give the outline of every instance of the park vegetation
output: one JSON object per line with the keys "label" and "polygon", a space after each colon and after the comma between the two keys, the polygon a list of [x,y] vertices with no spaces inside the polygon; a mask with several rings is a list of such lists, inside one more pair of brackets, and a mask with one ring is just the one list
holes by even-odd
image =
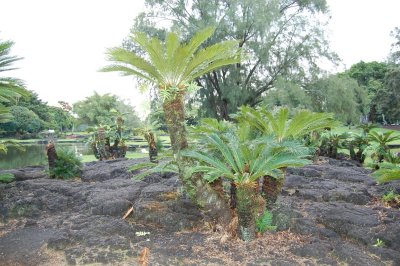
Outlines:
{"label": "park vegetation", "polygon": [[[178,174],[186,194],[210,217],[227,228],[237,224],[235,230],[243,241],[250,241],[256,237],[256,231],[274,230],[271,212],[281,192],[287,167],[300,167],[310,163],[319,155],[339,159],[351,159],[375,169],[374,176],[379,184],[400,179],[400,159],[389,146],[400,140],[400,135],[392,131],[377,130],[375,123],[396,124],[400,121],[400,68],[399,64],[400,32],[397,28],[392,32],[396,40],[386,62],[359,62],[344,72],[331,75],[324,74],[317,61],[324,58],[336,64],[339,59],[329,48],[322,26],[312,14],[327,14],[326,1],[243,1],[195,1],[185,8],[180,0],[158,1],[145,0],[149,9],[137,17],[130,36],[121,46],[107,49],[107,58],[110,64],[102,68],[102,72],[118,72],[123,75],[137,77],[141,87],[150,89],[152,113],[143,124],[130,105],[114,95],[97,93],[72,105],[60,100],[60,107],[52,107],[41,101],[36,93],[27,90],[21,80],[0,76],[0,134],[17,138],[32,138],[45,129],[52,128],[61,133],[76,127],[86,128],[91,134],[89,142],[97,159],[106,160],[124,157],[127,149],[126,141],[133,133],[141,135],[148,141],[150,162],[141,166],[149,170],[139,176],[158,171],[174,171]],[[51,176],[62,178],[71,178],[80,175],[81,165],[77,157],[68,152],[60,151]],[[21,59],[9,54],[13,42],[3,41],[0,45],[0,73],[12,69],[11,64]],[[172,156],[159,158],[157,136],[162,129],[169,131]],[[357,133],[334,131],[339,125],[358,126]],[[169,29],[157,27],[155,19],[161,17],[170,19]],[[389,195],[386,201],[399,203],[398,195]],[[1,142],[0,151],[6,151],[8,143]],[[3,177],[2,182],[8,182],[11,177]]]}

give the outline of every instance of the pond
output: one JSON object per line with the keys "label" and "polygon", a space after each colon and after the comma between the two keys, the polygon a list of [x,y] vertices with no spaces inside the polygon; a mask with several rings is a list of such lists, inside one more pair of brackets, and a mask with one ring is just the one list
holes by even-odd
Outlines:
{"label": "pond", "polygon": [[[45,150],[46,144],[26,144],[22,146],[25,148],[25,151],[21,151],[13,147],[8,147],[8,151],[7,154],[0,153],[0,169],[11,169],[37,165],[43,165],[47,163],[47,156]],[[82,154],[84,155],[93,154],[89,146],[85,143],[57,143],[57,149],[61,148],[68,149],[73,151],[77,154]]]}

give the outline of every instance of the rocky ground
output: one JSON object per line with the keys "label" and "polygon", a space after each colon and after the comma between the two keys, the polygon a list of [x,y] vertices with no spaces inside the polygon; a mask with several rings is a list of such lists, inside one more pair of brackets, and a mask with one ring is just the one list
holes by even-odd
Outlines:
{"label": "rocky ground", "polygon": [[[274,212],[278,232],[268,233],[247,244],[218,232],[214,232],[216,228],[204,220],[203,216],[181,191],[179,182],[175,175],[153,175],[141,181],[132,179],[132,174],[127,171],[128,167],[135,164],[141,160],[118,160],[103,162],[89,163],[85,167],[82,179],[65,181],[49,179],[40,167],[1,171],[14,173],[18,181],[5,185],[0,185],[0,265],[101,265],[142,265],[144,260],[148,260],[149,265],[400,265],[400,210],[384,206],[378,199],[387,191],[394,188],[400,194],[400,182],[378,187],[366,170],[349,162],[320,158],[317,163],[298,169],[289,169],[283,193]],[[133,212],[126,220],[121,217],[133,206]],[[376,247],[379,238],[384,246]]]}

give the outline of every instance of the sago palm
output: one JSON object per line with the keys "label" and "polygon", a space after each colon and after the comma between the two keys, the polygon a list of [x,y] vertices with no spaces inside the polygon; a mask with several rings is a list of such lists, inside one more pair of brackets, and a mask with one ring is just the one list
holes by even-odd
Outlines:
{"label": "sago palm", "polygon": [[207,205],[211,208],[221,206],[221,202],[217,203],[209,199],[214,192],[208,185],[203,182],[200,176],[187,177],[191,163],[179,158],[179,152],[188,147],[187,136],[185,125],[184,98],[188,91],[197,87],[191,82],[197,78],[211,71],[224,66],[240,62],[240,52],[238,42],[233,40],[218,43],[205,48],[201,46],[214,34],[215,28],[207,28],[200,31],[190,40],[186,43],[181,43],[177,34],[173,33],[168,33],[164,43],[159,38],[148,38],[145,33],[135,33],[132,37],[133,42],[141,49],[144,55],[138,54],[123,48],[112,48],[108,50],[108,60],[113,63],[101,70],[106,72],[113,71],[119,72],[123,75],[132,75],[156,86],[163,100],[163,108],[174,154],[176,155],[181,179],[190,196],[203,206]]}
{"label": "sago palm", "polygon": [[337,124],[333,118],[333,114],[327,113],[315,113],[307,110],[303,110],[296,113],[291,117],[290,117],[288,108],[281,108],[276,112],[271,112],[264,109],[256,109],[246,106],[241,108],[241,112],[236,115],[236,119],[241,123],[248,124],[253,127],[263,135],[274,135],[278,141],[291,138],[295,139],[300,138],[314,131],[326,128],[331,128]]}
{"label": "sago palm", "polygon": [[201,48],[204,42],[211,37],[216,28],[207,28],[197,33],[188,43],[181,43],[177,34],[173,33],[168,34],[164,43],[157,38],[149,39],[145,33],[136,33],[132,36],[132,40],[145,52],[145,57],[123,48],[112,48],[107,51],[108,58],[113,64],[102,69],[102,71],[115,71],[119,72],[123,75],[132,75],[140,78],[157,86],[160,93],[163,97],[163,107],[174,153],[178,153],[178,151],[187,147],[187,143],[184,117],[184,98],[186,93],[192,88],[191,82],[195,79],[211,71],[227,65],[240,62],[240,54],[237,41],[225,41],[205,48]]}
{"label": "sago palm", "polygon": [[[267,175],[275,178],[279,178],[283,175],[282,168],[290,166],[302,166],[310,162],[299,153],[293,152],[300,150],[301,145],[294,143],[290,145],[283,145],[270,138],[262,138],[249,141],[240,141],[239,137],[233,132],[229,132],[226,136],[222,137],[214,133],[204,137],[204,141],[214,148],[213,153],[206,151],[184,151],[183,156],[194,159],[200,163],[196,166],[191,171],[204,173],[207,181],[212,182],[222,177],[230,180],[235,183],[237,190],[237,206],[236,210],[238,215],[239,225],[238,230],[241,238],[246,241],[253,239],[255,235],[255,220],[257,212],[258,180],[262,177]],[[264,206],[260,206],[262,211]]]}
{"label": "sago palm", "polygon": [[[289,110],[286,108],[281,108],[275,112],[271,112],[261,108],[257,109],[245,106],[233,117],[239,122],[239,127],[248,132],[254,132],[250,136],[255,134],[261,136],[269,135],[274,137],[279,143],[289,139],[300,139],[309,134],[315,131],[335,126],[336,122],[333,118],[333,114],[325,113],[314,113],[307,110],[303,110],[296,113],[291,117],[289,115]],[[266,175],[263,180],[263,195],[267,202],[267,207],[271,209],[273,202],[274,204],[283,187],[284,179],[277,179],[272,176]]]}
{"label": "sago palm", "polygon": [[24,89],[24,85],[22,81],[18,79],[14,78],[8,77],[3,76],[3,73],[17,68],[11,66],[16,62],[22,59],[16,56],[11,56],[10,53],[12,47],[14,43],[10,41],[0,41],[0,75],[1,73],[0,80],[0,103],[9,102],[18,98],[24,95],[27,95],[27,91]]}
{"label": "sago palm", "polygon": [[[9,108],[5,107],[2,103],[7,103],[20,97],[28,94],[24,87],[23,82],[19,79],[8,77],[4,77],[2,73],[16,69],[11,65],[22,58],[15,56],[11,56],[10,53],[12,47],[14,43],[10,41],[4,41],[0,40],[0,124],[9,121],[12,117]],[[5,152],[7,151],[6,145],[9,145],[13,143],[0,142],[0,151]]]}
{"label": "sago palm", "polygon": [[398,140],[400,140],[400,134],[396,135],[394,131],[389,131],[382,133],[380,133],[376,131],[372,131],[368,133],[368,138],[371,143],[372,141],[372,145],[366,150],[369,150],[373,152],[372,155],[373,159],[374,159],[379,163],[383,161],[385,156],[389,151],[390,149],[388,145],[390,144],[388,143]]}

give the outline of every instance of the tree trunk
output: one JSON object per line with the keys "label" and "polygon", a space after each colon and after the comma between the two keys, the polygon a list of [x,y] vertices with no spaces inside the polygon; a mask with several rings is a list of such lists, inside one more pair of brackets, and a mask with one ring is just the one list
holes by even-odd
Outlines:
{"label": "tree trunk", "polygon": [[150,162],[154,163],[158,163],[158,158],[157,160],[158,152],[156,142],[156,140],[153,132],[149,132],[147,138],[148,143],[149,147],[149,158]]}
{"label": "tree trunk", "polygon": [[256,230],[255,215],[256,211],[255,209],[257,205],[256,200],[257,193],[256,192],[256,187],[251,183],[249,184],[237,184],[237,204],[238,226],[238,232],[241,239],[245,241],[250,241],[254,239],[256,235]]}
{"label": "tree trunk", "polygon": [[223,224],[227,224],[230,222],[231,216],[230,210],[227,203],[224,198],[221,197],[217,191],[213,190],[211,186],[206,182],[201,174],[193,174],[191,170],[193,163],[192,159],[182,158],[179,154],[180,151],[185,149],[188,147],[187,136],[185,125],[184,100],[184,94],[177,94],[174,99],[166,100],[163,105],[163,108],[173,151],[179,170],[179,175],[186,191],[192,200],[202,208],[210,216],[218,222]]}
{"label": "tree trunk", "polygon": [[277,179],[271,176],[264,176],[262,190],[262,194],[264,198],[266,201],[266,209],[271,210],[273,205],[274,205],[279,195],[281,194],[284,181],[284,179]]}
{"label": "tree trunk", "polygon": [[49,167],[50,177],[54,178],[55,176],[54,170],[56,162],[58,158],[54,143],[49,143],[46,147],[47,157],[48,155],[48,161]]}

